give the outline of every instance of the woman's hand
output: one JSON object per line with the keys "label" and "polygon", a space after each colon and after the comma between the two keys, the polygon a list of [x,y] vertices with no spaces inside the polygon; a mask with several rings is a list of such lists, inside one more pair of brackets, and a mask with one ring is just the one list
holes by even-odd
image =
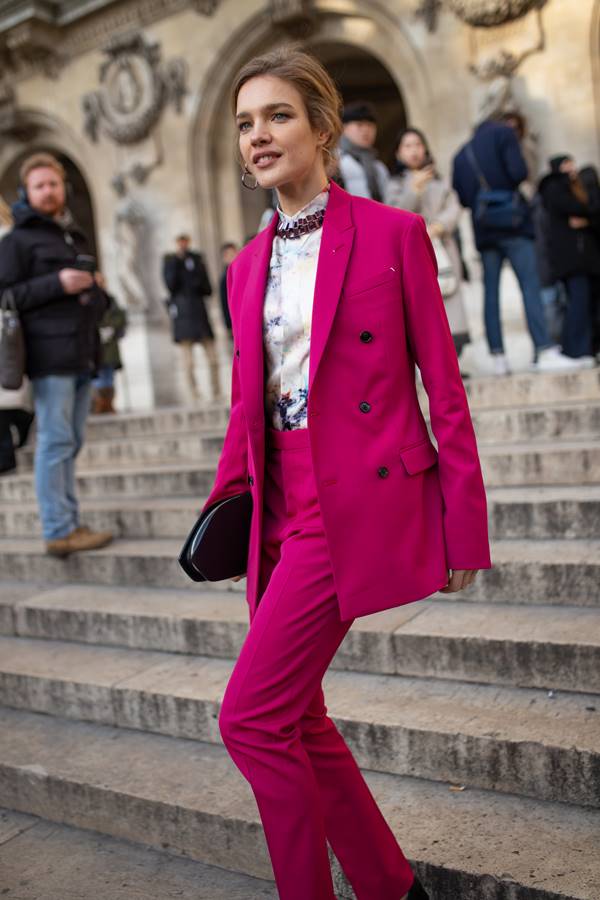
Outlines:
{"label": "woman's hand", "polygon": [[448,574],[449,580],[447,586],[439,591],[442,593],[450,593],[457,592],[464,589],[474,582],[476,576],[479,570],[452,570]]}
{"label": "woman's hand", "polygon": [[244,576],[239,576],[232,578],[231,581],[236,583],[242,580]]}
{"label": "woman's hand", "polygon": [[412,185],[415,192],[419,194],[423,192],[428,184],[434,176],[434,168],[431,164],[421,169],[413,172],[413,180]]}

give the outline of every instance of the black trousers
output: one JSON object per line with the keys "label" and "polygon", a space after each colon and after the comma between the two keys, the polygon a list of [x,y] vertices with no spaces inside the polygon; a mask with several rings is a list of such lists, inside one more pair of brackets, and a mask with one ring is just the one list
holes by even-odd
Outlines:
{"label": "black trousers", "polygon": [[18,435],[18,441],[17,446],[21,446],[26,442],[29,430],[34,417],[32,413],[20,408],[0,409],[0,472],[12,471],[16,466],[15,448],[12,427],[16,428]]}

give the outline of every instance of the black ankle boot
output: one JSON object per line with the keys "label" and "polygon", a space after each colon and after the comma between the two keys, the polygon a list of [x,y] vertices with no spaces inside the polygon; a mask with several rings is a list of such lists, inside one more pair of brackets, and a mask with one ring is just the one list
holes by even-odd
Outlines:
{"label": "black ankle boot", "polygon": [[414,882],[407,896],[407,900],[430,900],[429,896],[416,876],[415,877]]}

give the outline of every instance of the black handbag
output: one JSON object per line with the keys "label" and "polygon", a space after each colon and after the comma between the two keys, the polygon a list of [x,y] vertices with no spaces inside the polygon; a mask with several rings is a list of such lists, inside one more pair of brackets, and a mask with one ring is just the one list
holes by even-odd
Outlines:
{"label": "black handbag", "polygon": [[241,576],[246,573],[253,503],[251,491],[242,493],[216,502],[203,512],[189,534],[184,544],[178,560],[185,573],[195,582],[211,581],[219,581]]}
{"label": "black handbag", "polygon": [[25,372],[25,345],[22,327],[16,307],[13,292],[6,289],[2,294],[0,305],[1,326],[0,341],[0,385],[3,389],[12,390],[18,390],[22,385]]}

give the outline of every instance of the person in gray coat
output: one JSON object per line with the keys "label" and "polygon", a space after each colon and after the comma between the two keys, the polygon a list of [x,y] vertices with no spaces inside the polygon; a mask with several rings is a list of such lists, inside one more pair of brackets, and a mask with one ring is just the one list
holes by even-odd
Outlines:
{"label": "person in gray coat", "polygon": [[438,258],[440,285],[455,346],[459,357],[464,346],[470,342],[470,338],[462,291],[462,263],[455,234],[461,213],[460,201],[448,182],[437,173],[425,134],[414,128],[406,128],[398,136],[396,153],[397,163],[396,170],[389,182],[384,201],[389,205],[420,214],[424,218]]}
{"label": "person in gray coat", "polygon": [[344,130],[339,145],[339,177],[342,187],[352,195],[364,197],[383,202],[389,178],[389,172],[385,164],[378,159],[375,144],[377,133],[377,122],[374,108],[369,103],[355,102],[344,107],[342,118]]}

